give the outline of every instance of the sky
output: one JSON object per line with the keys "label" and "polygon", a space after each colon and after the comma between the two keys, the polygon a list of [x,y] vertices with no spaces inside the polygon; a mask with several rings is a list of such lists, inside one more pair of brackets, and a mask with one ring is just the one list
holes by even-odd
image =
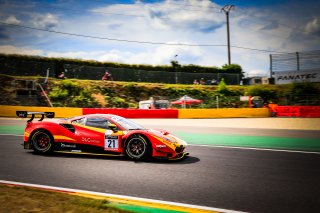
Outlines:
{"label": "sky", "polygon": [[176,60],[183,65],[193,64],[203,66],[213,66],[220,67],[228,63],[226,14],[220,9],[227,5],[235,5],[229,13],[231,54],[231,63],[239,64],[245,72],[245,76],[269,76],[269,55],[320,50],[320,1],[302,0],[258,0],[139,0],[26,0],[22,1],[10,0],[0,0],[0,53],[34,55],[49,57],[61,57],[131,64],[170,65],[170,61]]}

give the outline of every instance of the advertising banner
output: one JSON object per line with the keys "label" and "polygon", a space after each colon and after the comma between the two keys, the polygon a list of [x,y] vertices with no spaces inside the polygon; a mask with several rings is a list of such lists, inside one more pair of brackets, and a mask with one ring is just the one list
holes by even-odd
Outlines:
{"label": "advertising banner", "polygon": [[288,84],[294,82],[320,82],[320,70],[315,70],[311,71],[287,71],[275,72],[274,75],[275,80],[275,84]]}

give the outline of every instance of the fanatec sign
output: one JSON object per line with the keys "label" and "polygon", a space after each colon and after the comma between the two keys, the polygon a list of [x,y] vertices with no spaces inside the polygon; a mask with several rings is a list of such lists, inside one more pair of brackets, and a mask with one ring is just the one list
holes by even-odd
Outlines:
{"label": "fanatec sign", "polygon": [[318,71],[288,71],[276,72],[274,73],[275,83],[278,84],[286,84],[294,82],[320,82],[320,70],[316,70]]}

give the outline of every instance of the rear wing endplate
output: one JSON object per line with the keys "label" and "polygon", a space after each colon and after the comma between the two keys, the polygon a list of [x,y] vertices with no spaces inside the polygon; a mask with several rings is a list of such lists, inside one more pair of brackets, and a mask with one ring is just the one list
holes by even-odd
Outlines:
{"label": "rear wing endplate", "polygon": [[45,115],[47,118],[54,118],[55,114],[54,112],[34,112],[20,111],[16,111],[16,115],[21,118],[27,118],[29,114],[30,116],[31,114],[31,118],[26,122],[31,122],[35,117],[35,115],[41,115],[41,118],[37,121],[42,121],[44,118]]}

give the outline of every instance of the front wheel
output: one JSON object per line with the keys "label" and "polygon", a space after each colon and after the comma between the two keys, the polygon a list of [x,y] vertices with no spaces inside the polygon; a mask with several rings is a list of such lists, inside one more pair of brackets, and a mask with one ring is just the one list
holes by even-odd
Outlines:
{"label": "front wheel", "polygon": [[31,140],[32,144],[35,152],[38,153],[44,154],[49,153],[53,150],[53,139],[50,133],[47,132],[42,130],[38,130],[32,135]]}
{"label": "front wheel", "polygon": [[126,153],[129,158],[136,160],[143,159],[147,157],[149,153],[149,146],[147,141],[146,140],[146,139],[139,135],[135,135],[129,139],[127,144],[126,147]]}

